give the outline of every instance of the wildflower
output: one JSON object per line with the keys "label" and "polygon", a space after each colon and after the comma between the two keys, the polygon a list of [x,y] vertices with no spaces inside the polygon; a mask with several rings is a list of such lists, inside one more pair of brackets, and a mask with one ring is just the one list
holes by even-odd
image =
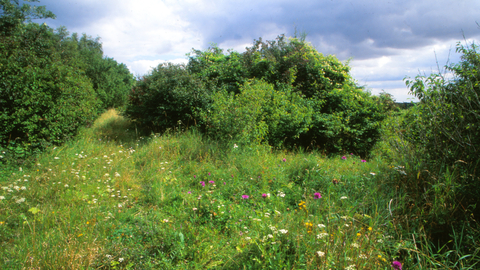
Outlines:
{"label": "wildflower", "polygon": [[252,237],[245,237],[245,241],[246,239],[247,241],[252,239],[250,238]]}
{"label": "wildflower", "polygon": [[21,204],[21,203],[25,202],[25,198],[21,198],[17,200],[16,201],[17,204]]}
{"label": "wildflower", "polygon": [[189,191],[186,193],[190,194],[193,192]]}
{"label": "wildflower", "polygon": [[374,176],[376,175],[376,174],[372,172],[369,173]]}
{"label": "wildflower", "polygon": [[318,199],[322,198],[321,194],[317,192],[318,193],[314,193],[314,199]]}
{"label": "wildflower", "polygon": [[342,160],[346,160],[348,158],[346,156],[342,156]]}
{"label": "wildflower", "polygon": [[124,261],[124,258],[118,258],[120,259],[117,261],[122,262]]}
{"label": "wildflower", "polygon": [[392,267],[396,270],[402,270],[402,264],[398,261],[393,261],[392,263]]}
{"label": "wildflower", "polygon": [[323,257],[325,254],[325,253],[321,251],[318,251],[316,252],[319,257]]}
{"label": "wildflower", "polygon": [[373,230],[372,227],[368,227],[368,230],[371,231]]}
{"label": "wildflower", "polygon": [[283,234],[289,233],[287,232],[289,231],[285,229],[282,229],[278,231],[281,232]]}
{"label": "wildflower", "polygon": [[284,159],[281,161],[286,162],[286,158],[282,158]]}
{"label": "wildflower", "polygon": [[317,239],[322,239],[328,236],[328,233],[321,233],[317,235]]}
{"label": "wildflower", "polygon": [[54,159],[58,160],[60,158],[58,157],[54,157]]}
{"label": "wildflower", "polygon": [[194,211],[195,211],[199,210],[196,208],[191,209]]}
{"label": "wildflower", "polygon": [[342,196],[340,199],[342,200],[347,199],[347,196]]}
{"label": "wildflower", "polygon": [[361,233],[357,233],[357,237],[360,237],[361,235]]}
{"label": "wildflower", "polygon": [[354,264],[348,266],[344,269],[349,270],[355,270],[356,269],[356,265]]}
{"label": "wildflower", "polygon": [[65,184],[64,187],[67,188],[70,186],[67,184]]}
{"label": "wildflower", "polygon": [[327,227],[323,224],[318,224],[317,226],[320,228],[324,228]]}
{"label": "wildflower", "polygon": [[242,195],[242,199],[248,199],[249,197],[249,195]]}
{"label": "wildflower", "polygon": [[267,198],[269,196],[265,193],[263,193],[262,196],[263,198]]}
{"label": "wildflower", "polygon": [[209,176],[212,174],[209,172],[208,175]]}
{"label": "wildflower", "polygon": [[367,259],[367,256],[365,254],[361,254],[360,253],[359,258],[363,259]]}
{"label": "wildflower", "polygon": [[312,232],[313,224],[313,223],[306,222],[305,225],[308,233],[311,233]]}
{"label": "wildflower", "polygon": [[202,186],[203,188],[205,186],[205,182],[204,181],[200,181],[200,183]]}
{"label": "wildflower", "polygon": [[352,246],[353,247],[355,248],[359,248],[359,245],[357,243],[353,243]]}
{"label": "wildflower", "polygon": [[115,177],[120,177],[120,174],[117,172],[115,172]]}
{"label": "wildflower", "polygon": [[278,191],[278,192],[277,196],[284,197],[285,197],[285,193],[281,191]]}
{"label": "wildflower", "polygon": [[195,178],[196,178],[196,175],[192,176]]}
{"label": "wildflower", "polygon": [[4,196],[0,196],[0,200],[4,200],[6,198]]}
{"label": "wildflower", "polygon": [[216,182],[212,181],[209,181],[210,184],[214,184]]}
{"label": "wildflower", "polygon": [[365,163],[366,161],[367,160],[363,160],[362,158],[361,162]]}
{"label": "wildflower", "polygon": [[238,145],[234,144],[234,148],[238,148]]}

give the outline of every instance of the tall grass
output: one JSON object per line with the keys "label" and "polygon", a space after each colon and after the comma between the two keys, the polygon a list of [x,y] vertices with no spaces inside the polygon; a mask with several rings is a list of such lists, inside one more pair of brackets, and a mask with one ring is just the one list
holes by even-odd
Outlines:
{"label": "tall grass", "polygon": [[141,136],[134,125],[111,110],[100,117],[91,128],[82,130],[76,140],[45,152],[30,165],[0,179],[0,269],[293,269],[389,269],[393,260],[402,261],[405,270],[421,267],[443,269],[445,256],[460,256],[456,262],[468,260],[459,254],[439,253],[430,246],[419,230],[406,239],[404,232],[413,228],[403,228],[396,215],[405,206],[402,189],[390,184],[397,171],[382,155],[365,161],[347,152],[344,156],[327,157],[320,153],[275,151],[266,146],[238,147],[234,142],[223,144],[209,140],[192,130],[185,132],[171,131],[161,135]]}

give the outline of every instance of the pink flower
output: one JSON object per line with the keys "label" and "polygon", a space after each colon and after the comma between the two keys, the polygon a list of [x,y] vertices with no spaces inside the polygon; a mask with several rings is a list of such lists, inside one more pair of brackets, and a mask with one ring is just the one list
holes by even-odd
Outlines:
{"label": "pink flower", "polygon": [[193,192],[189,191],[186,193],[190,194]]}
{"label": "pink flower", "polygon": [[242,199],[248,199],[249,197],[249,195],[242,195]]}
{"label": "pink flower", "polygon": [[204,181],[200,181],[200,184],[204,187],[205,186],[205,182]]}
{"label": "pink flower", "polygon": [[210,176],[211,174],[209,171],[208,175]]}
{"label": "pink flower", "polygon": [[342,160],[346,160],[348,158],[346,156],[342,156]]}
{"label": "pink flower", "polygon": [[393,261],[392,263],[392,267],[396,270],[402,270],[402,264],[398,261]]}
{"label": "pink flower", "polygon": [[318,199],[322,198],[321,194],[317,192],[318,193],[314,193],[314,199]]}
{"label": "pink flower", "polygon": [[214,184],[216,182],[212,181],[209,181],[210,184]]}
{"label": "pink flower", "polygon": [[192,176],[195,178],[196,178],[196,175]]}
{"label": "pink flower", "polygon": [[283,162],[286,162],[286,158],[285,159],[284,157]]}
{"label": "pink flower", "polygon": [[265,193],[263,193],[262,196],[263,198],[267,198],[268,195]]}
{"label": "pink flower", "polygon": [[361,162],[365,162],[367,161],[362,159]]}

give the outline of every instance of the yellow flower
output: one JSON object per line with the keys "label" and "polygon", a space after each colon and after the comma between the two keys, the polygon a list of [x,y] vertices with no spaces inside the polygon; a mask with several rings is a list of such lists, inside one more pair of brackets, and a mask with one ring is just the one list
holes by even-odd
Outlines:
{"label": "yellow flower", "polygon": [[360,237],[362,235],[359,233],[357,233],[357,237]]}
{"label": "yellow flower", "polygon": [[372,227],[368,227],[368,230],[371,231],[372,231]]}
{"label": "yellow flower", "polygon": [[83,234],[79,234],[78,237],[84,236],[83,235]]}

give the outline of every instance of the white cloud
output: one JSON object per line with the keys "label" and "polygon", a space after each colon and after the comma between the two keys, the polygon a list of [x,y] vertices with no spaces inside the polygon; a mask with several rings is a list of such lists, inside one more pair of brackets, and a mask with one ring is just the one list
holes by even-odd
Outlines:
{"label": "white cloud", "polygon": [[185,58],[177,58],[179,59],[167,60],[163,60],[159,59],[155,60],[144,60],[128,61],[126,64],[129,69],[134,75],[138,77],[139,76],[145,75],[150,72],[154,68],[158,66],[159,64],[168,62],[176,64],[183,64],[187,63],[188,60]]}

